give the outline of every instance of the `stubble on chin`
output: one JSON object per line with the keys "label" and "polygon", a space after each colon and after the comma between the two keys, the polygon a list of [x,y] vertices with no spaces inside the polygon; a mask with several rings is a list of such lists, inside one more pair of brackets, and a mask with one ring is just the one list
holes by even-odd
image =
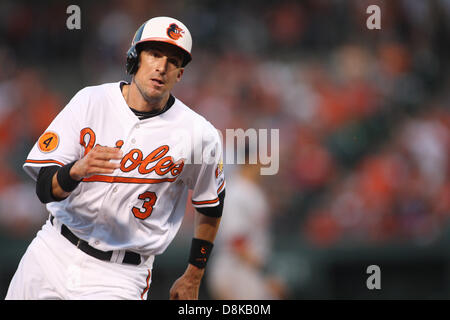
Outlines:
{"label": "stubble on chin", "polygon": [[133,81],[136,85],[137,88],[141,95],[147,103],[154,105],[157,104],[163,99],[164,95],[163,93],[159,93],[151,94],[145,89],[145,86],[142,86],[133,76]]}

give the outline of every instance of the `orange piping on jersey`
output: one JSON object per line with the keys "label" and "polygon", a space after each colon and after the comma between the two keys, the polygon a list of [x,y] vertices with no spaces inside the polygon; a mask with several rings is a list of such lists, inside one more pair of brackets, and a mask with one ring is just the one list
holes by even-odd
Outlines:
{"label": "orange piping on jersey", "polygon": [[62,166],[64,166],[64,164],[58,161],[54,160],[26,160],[25,163],[43,164],[56,164]]}
{"label": "orange piping on jersey", "polygon": [[212,204],[213,204],[219,201],[219,198],[215,198],[217,199],[202,201],[196,201],[192,200],[192,203],[195,205]]}
{"label": "orange piping on jersey", "polygon": [[92,177],[86,178],[83,179],[83,182],[95,182],[118,183],[124,183],[147,184],[153,184],[167,182],[172,182],[176,180],[176,178],[163,178],[159,179],[141,178],[122,177],[116,176],[93,175]]}
{"label": "orange piping on jersey", "polygon": [[223,188],[225,183],[225,180],[224,180],[218,189],[217,192],[219,194]]}
{"label": "orange piping on jersey", "polygon": [[150,283],[149,280],[150,282],[151,272],[149,268],[148,270],[148,275],[146,279],[146,286],[143,291],[141,295],[141,300],[145,299],[144,298],[145,293],[149,290]]}

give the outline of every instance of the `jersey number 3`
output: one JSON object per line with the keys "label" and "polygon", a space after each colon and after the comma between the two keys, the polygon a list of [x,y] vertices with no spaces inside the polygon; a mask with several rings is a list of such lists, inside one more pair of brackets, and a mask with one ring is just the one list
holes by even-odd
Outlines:
{"label": "jersey number 3", "polygon": [[135,207],[132,208],[132,212],[135,217],[143,220],[144,219],[148,218],[151,214],[154,206],[156,202],[157,198],[156,194],[153,192],[148,191],[143,193],[138,196],[138,199],[143,200],[145,200],[141,208]]}

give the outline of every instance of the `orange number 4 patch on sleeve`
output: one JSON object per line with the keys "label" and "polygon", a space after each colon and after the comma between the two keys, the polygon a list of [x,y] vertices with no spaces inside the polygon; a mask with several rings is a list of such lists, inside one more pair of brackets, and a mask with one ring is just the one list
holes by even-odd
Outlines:
{"label": "orange number 4 patch on sleeve", "polygon": [[46,132],[42,135],[41,136],[38,141],[38,146],[40,151],[45,153],[50,152],[54,150],[58,147],[59,143],[59,137],[56,133],[49,131],[47,132]]}

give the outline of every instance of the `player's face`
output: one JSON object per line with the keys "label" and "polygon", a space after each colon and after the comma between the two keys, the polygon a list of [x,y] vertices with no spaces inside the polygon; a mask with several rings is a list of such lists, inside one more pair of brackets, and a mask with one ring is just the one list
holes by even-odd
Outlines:
{"label": "player's face", "polygon": [[182,63],[182,58],[178,50],[174,46],[165,44],[166,43],[156,44],[152,43],[152,44],[144,46],[139,56],[139,67],[134,77],[134,79],[145,100],[158,100],[168,96],[174,85],[181,80],[184,69],[181,67]]}

